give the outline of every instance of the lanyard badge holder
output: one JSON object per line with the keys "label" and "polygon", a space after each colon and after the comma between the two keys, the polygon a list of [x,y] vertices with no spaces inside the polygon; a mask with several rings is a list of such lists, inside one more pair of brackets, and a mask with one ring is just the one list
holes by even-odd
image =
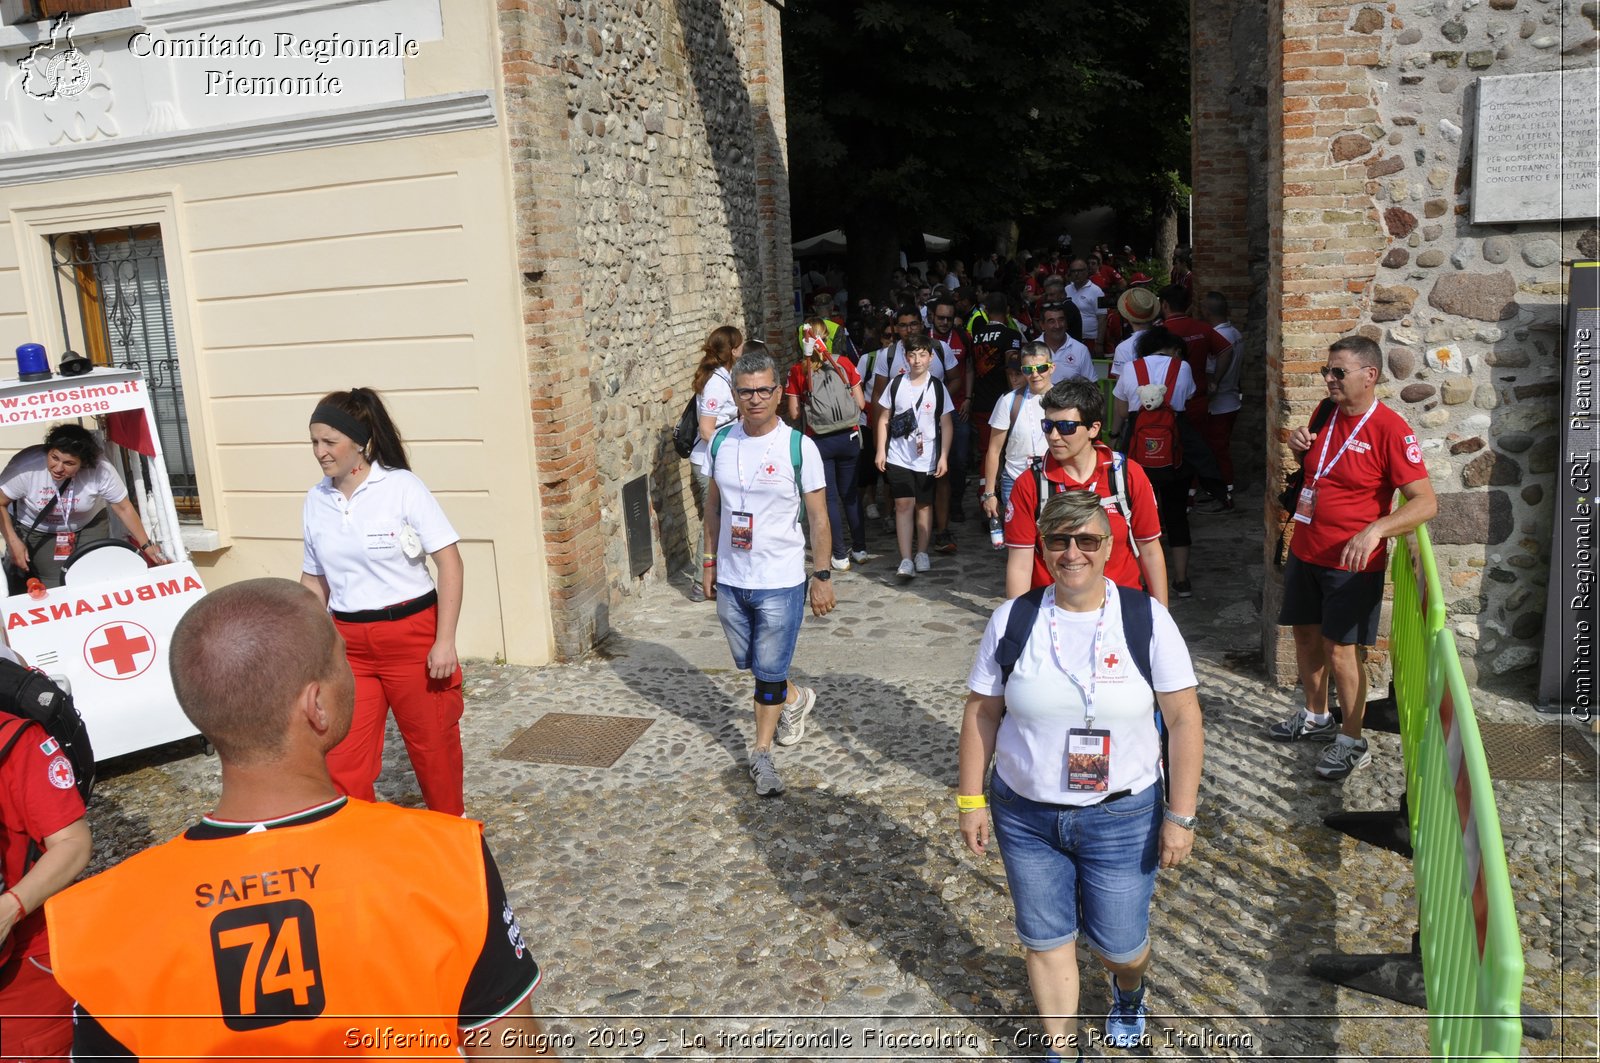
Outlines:
{"label": "lanyard badge holder", "polygon": [[1327,455],[1332,433],[1326,430],[1316,472],[1310,485],[1301,488],[1292,520],[1306,525],[1312,522],[1321,480],[1331,473],[1377,408],[1376,401],[1360,419],[1334,456],[1332,462],[1328,462]]}
{"label": "lanyard badge holder", "polygon": [[55,533],[53,558],[57,563],[70,559],[76,544],[77,534],[70,529],[76,491],[69,490],[64,498],[57,491],[57,497],[60,502],[60,518],[63,523],[63,529]]}
{"label": "lanyard badge holder", "polygon": [[1115,587],[1107,579],[1105,594],[1096,624],[1087,682],[1067,667],[1061,648],[1055,609],[1054,588],[1050,590],[1043,605],[1050,618],[1051,642],[1057,665],[1083,693],[1085,702],[1085,726],[1069,728],[1067,748],[1067,791],[1079,793],[1108,793],[1111,768],[1111,736],[1109,730],[1094,728],[1096,676],[1104,630],[1106,608]]}

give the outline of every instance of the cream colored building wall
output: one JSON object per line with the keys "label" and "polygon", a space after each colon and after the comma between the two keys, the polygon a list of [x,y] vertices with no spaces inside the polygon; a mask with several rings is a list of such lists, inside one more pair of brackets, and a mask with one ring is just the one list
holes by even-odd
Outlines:
{"label": "cream colored building wall", "polygon": [[[533,475],[533,453],[503,129],[487,128],[0,188],[0,375],[14,376],[11,353],[19,342],[44,341],[53,359],[64,345],[44,234],[152,222],[161,226],[205,525],[219,534],[222,548],[195,555],[211,587],[264,574],[295,577],[301,569],[301,502],[318,473],[307,446],[306,418],[319,395],[360,384],[382,392],[410,446],[412,462],[462,536],[467,588],[458,641],[462,654],[541,664],[553,653],[542,539]],[[407,64],[407,96],[495,86],[499,76],[486,4],[447,5],[445,36]],[[0,445],[10,450],[35,441],[38,427],[0,430]]]}

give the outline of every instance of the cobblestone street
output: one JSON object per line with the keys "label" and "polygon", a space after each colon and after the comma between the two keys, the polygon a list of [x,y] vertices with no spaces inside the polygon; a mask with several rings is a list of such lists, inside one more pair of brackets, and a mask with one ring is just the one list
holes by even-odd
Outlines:
{"label": "cobblestone street", "polygon": [[[1000,586],[1000,566],[978,521],[955,525],[961,552],[902,588],[886,555],[837,578],[839,609],[825,620],[806,618],[795,674],[818,689],[818,706],[804,742],[777,754],[789,793],[759,801],[744,770],[751,725],[748,678],[733,673],[712,605],[688,602],[681,580],[655,589],[616,620],[604,653],[574,664],[535,669],[472,663],[467,672],[468,813],[482,819],[545,977],[534,1004],[555,1034],[572,1037],[570,1057],[918,1058],[1011,1056],[1017,1032],[1036,1029],[998,852],[976,860],[959,845],[952,800],[964,676]],[[1317,748],[1268,742],[1262,728],[1295,705],[1292,692],[1264,685],[1258,656],[1261,495],[1257,487],[1230,513],[1196,515],[1195,598],[1173,604],[1200,674],[1208,743],[1199,839],[1191,862],[1159,880],[1153,911],[1149,1048],[1092,1048],[1089,1055],[1177,1058],[1420,1058],[1426,1053],[1425,1013],[1317,981],[1305,970],[1317,954],[1405,951],[1417,919],[1409,862],[1326,830],[1320,820],[1334,811],[1395,808],[1403,782],[1398,736],[1374,735],[1375,761],[1340,787],[1311,775]],[[1531,1058],[1595,1058],[1597,819],[1593,781],[1496,783],[1527,960],[1526,1003],[1558,1016],[1556,1040],[1523,1041]],[[215,761],[186,743],[114,765],[93,807],[97,869],[174,832],[207,809],[215,791]],[[643,735],[610,770],[531,764],[496,757],[519,732],[549,710],[650,718]],[[421,804],[393,729],[380,791],[400,804]],[[1538,723],[1531,706],[1479,691],[1474,700],[1480,719]],[[1086,963],[1083,1005],[1091,1030],[1101,1029],[1108,993],[1098,966]],[[873,550],[892,549],[890,536],[874,528]]]}

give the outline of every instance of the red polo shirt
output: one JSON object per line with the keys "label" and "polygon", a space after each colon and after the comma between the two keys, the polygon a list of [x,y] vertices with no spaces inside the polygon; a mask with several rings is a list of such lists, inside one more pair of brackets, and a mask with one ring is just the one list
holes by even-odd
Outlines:
{"label": "red polo shirt", "polygon": [[[1077,481],[1051,457],[1045,457],[1044,476],[1052,485],[1052,494],[1067,490],[1091,490],[1101,497],[1113,536],[1111,553],[1104,574],[1117,584],[1138,590],[1142,587],[1140,571],[1128,540],[1128,521],[1116,500],[1111,476],[1112,452],[1100,443],[1094,446],[1099,462],[1089,481]],[[1034,550],[1032,586],[1038,588],[1054,582],[1039,548],[1037,522],[1038,501],[1036,473],[1030,470],[1017,479],[1005,515],[1005,541],[1008,548]],[[1154,492],[1142,467],[1119,455],[1126,483],[1126,491],[1132,511],[1133,538],[1142,545],[1159,539],[1161,533]]]}

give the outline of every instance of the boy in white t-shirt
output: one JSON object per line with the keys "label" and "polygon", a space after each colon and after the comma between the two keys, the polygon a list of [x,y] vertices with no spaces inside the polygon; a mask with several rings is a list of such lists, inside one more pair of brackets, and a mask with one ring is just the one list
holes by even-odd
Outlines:
{"label": "boy in white t-shirt", "polygon": [[[903,343],[907,373],[894,379],[878,398],[876,467],[884,473],[895,501],[896,530],[901,559],[897,574],[908,579],[931,568],[928,550],[931,533],[935,481],[946,474],[952,438],[952,399],[942,383],[929,372],[932,356],[932,342],[924,335],[912,335]],[[913,558],[913,520],[916,534],[916,551]]]}

